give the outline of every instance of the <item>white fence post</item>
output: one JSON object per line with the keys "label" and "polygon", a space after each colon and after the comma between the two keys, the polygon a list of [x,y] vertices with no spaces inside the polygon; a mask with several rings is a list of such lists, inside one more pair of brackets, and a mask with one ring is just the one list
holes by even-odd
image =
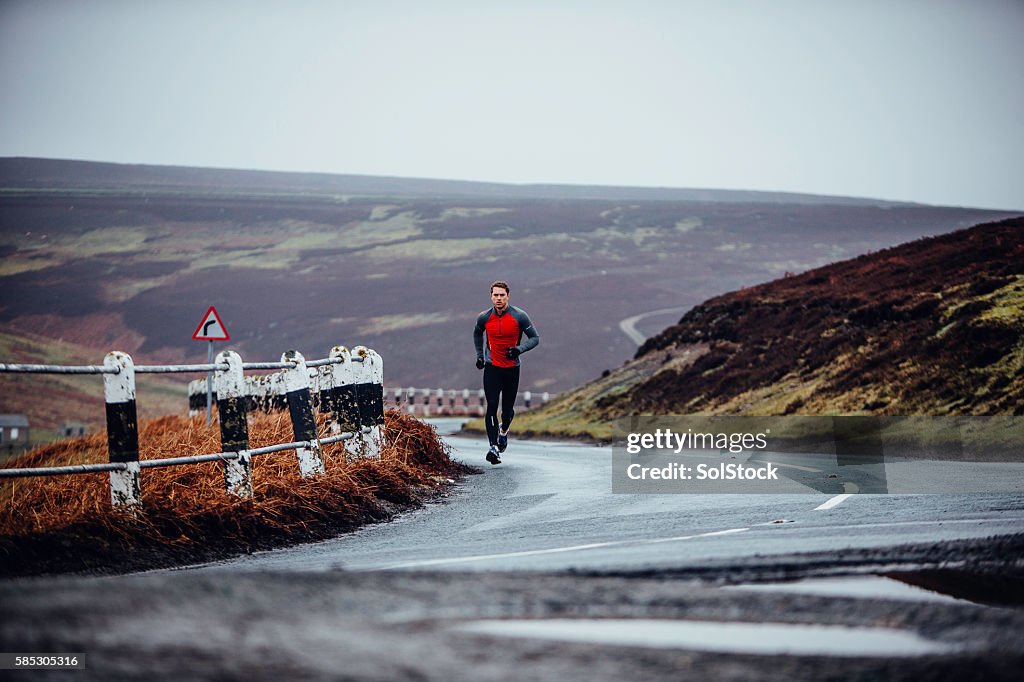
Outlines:
{"label": "white fence post", "polygon": [[103,374],[109,460],[111,462],[124,462],[128,467],[125,471],[110,471],[111,497],[113,507],[135,511],[141,507],[141,492],[135,378],[134,364],[130,355],[119,351],[112,351],[104,357],[104,367],[119,370],[115,373]]}
{"label": "white fence post", "polygon": [[224,461],[225,486],[228,493],[244,498],[251,498],[253,494],[251,474],[251,457],[245,452],[249,447],[247,421],[246,388],[240,355],[232,351],[223,351],[217,355],[216,364],[221,365],[226,364],[228,368],[216,370],[214,385],[217,396],[218,418],[221,435],[221,447],[223,452],[240,452],[238,459]]}
{"label": "white fence post", "polygon": [[372,349],[368,349],[364,358],[364,366],[369,380],[365,395],[367,400],[367,404],[365,412],[367,419],[363,426],[370,426],[370,431],[367,440],[367,456],[373,458],[380,458],[380,452],[384,442],[384,405],[383,382],[383,360],[379,353]]}
{"label": "white fence post", "polygon": [[354,392],[356,407],[356,435],[351,441],[357,447],[359,456],[368,457],[376,457],[378,453],[374,451],[368,435],[362,432],[363,427],[369,427],[373,425],[373,419],[370,413],[369,408],[371,402],[372,362],[369,349],[362,345],[354,347],[352,351],[353,358],[360,358],[362,362],[354,362],[353,376]]}
{"label": "white fence post", "polygon": [[[358,370],[356,364],[352,362],[352,354],[347,347],[339,345],[331,349],[330,358],[341,360],[338,364],[330,365],[333,381],[332,418],[330,419],[332,435],[337,435],[343,432],[357,433],[360,427],[356,389],[356,374]],[[358,457],[363,453],[358,435],[343,442],[347,456]]]}
{"label": "white fence post", "polygon": [[282,355],[281,362],[294,362],[293,368],[283,370],[287,402],[293,426],[295,441],[313,441],[311,448],[304,446],[296,449],[301,477],[311,477],[325,472],[321,450],[317,440],[316,425],[311,403],[308,372],[303,355],[295,350],[289,350]]}

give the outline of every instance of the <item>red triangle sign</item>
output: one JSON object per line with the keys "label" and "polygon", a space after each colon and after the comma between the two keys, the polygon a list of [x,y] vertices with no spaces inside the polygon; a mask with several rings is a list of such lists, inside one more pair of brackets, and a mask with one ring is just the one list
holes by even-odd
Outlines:
{"label": "red triangle sign", "polygon": [[192,340],[211,341],[224,341],[231,340],[228,332],[214,306],[210,307],[200,322],[192,336]]}

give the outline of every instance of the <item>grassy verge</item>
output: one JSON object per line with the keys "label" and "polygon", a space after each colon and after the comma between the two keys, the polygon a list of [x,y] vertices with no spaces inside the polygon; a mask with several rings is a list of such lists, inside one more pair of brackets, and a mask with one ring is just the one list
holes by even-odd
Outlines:
{"label": "grassy verge", "polygon": [[[244,500],[226,495],[220,462],[149,469],[141,471],[143,512],[132,515],[111,508],[108,474],[5,479],[0,484],[0,575],[11,576],[56,573],[116,573],[226,558],[258,550],[327,538],[371,522],[385,521],[399,511],[417,506],[474,469],[452,460],[433,427],[393,410],[386,413],[386,445],[379,460],[347,459],[342,444],[324,446],[325,474],[309,479],[300,479],[293,451],[254,457],[252,474],[254,497]],[[220,451],[218,425],[208,429],[203,418],[166,417],[141,423],[140,434],[141,459],[204,454]],[[8,464],[19,467],[57,466],[107,461],[105,435],[101,433],[37,448]],[[257,447],[293,440],[288,414],[254,415],[250,420],[250,446]]]}
{"label": "grassy verge", "polygon": [[[511,431],[514,438],[605,444],[612,441],[612,430],[611,425],[596,424],[574,415],[557,414],[553,416],[549,414],[534,416],[529,413],[517,413]],[[486,427],[484,419],[479,418],[466,422],[461,432],[486,437]]]}

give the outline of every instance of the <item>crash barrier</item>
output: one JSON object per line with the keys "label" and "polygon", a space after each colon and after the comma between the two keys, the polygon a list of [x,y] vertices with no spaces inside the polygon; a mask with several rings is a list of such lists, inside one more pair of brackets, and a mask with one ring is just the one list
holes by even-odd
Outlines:
{"label": "crash barrier", "polygon": [[[382,381],[381,358],[376,352],[360,345],[351,351],[341,346],[335,348],[329,360],[307,363],[311,399],[314,407],[324,411],[331,408],[336,395],[342,403],[342,407],[353,405],[364,413],[354,417],[366,421],[370,420],[369,412],[382,410],[384,392]],[[246,376],[242,394],[248,411],[276,412],[289,409],[287,398],[287,373],[278,373]],[[204,378],[191,381],[188,386],[189,414],[194,416],[204,410],[207,404],[208,380]],[[211,400],[216,400],[217,391],[214,383]],[[351,387],[335,390],[336,386]]]}
{"label": "crash barrier", "polygon": [[[411,414],[425,417],[436,416],[484,416],[486,409],[485,393],[483,389],[446,390],[441,388],[435,389],[396,388],[391,391],[385,391],[385,396],[390,396],[394,406]],[[536,394],[530,391],[519,392],[516,398],[515,407],[527,410],[541,406],[551,400],[551,394],[547,392]]]}
{"label": "crash barrier", "polygon": [[[384,401],[412,415],[424,417],[439,416],[481,416],[485,415],[486,401],[483,389],[450,389],[402,388],[386,389],[380,387],[380,397],[375,392],[372,399]],[[287,409],[286,394],[282,377],[277,375],[247,377],[244,393],[248,411],[259,410],[269,412]],[[205,408],[207,397],[207,379],[197,379],[189,383],[189,410],[192,415],[198,414]],[[547,403],[553,395],[548,392],[537,394],[530,391],[518,393],[515,405],[517,409],[529,410]],[[311,394],[316,407],[323,392],[319,389],[322,373],[310,372]]]}
{"label": "crash barrier", "polygon": [[[241,497],[252,497],[251,457],[294,449],[302,478],[325,472],[321,446],[344,441],[346,453],[358,457],[379,457],[383,439],[383,378],[382,359],[374,350],[359,346],[352,350],[337,345],[326,359],[307,362],[299,351],[289,350],[282,355],[280,362],[244,363],[234,351],[221,351],[213,364],[136,366],[130,355],[116,350],[107,354],[101,366],[68,366],[0,364],[0,372],[103,374],[109,463],[72,466],[0,469],[0,478],[109,472],[112,504],[123,509],[141,507],[140,469],[215,461],[223,461],[226,492]],[[212,372],[221,434],[222,452],[188,457],[139,460],[135,374],[148,373]],[[246,397],[246,370],[280,370],[275,379],[255,378],[281,385],[292,423],[295,441],[254,449],[249,449],[247,418],[249,403]],[[318,438],[313,402],[327,415],[331,436]],[[311,395],[310,371],[318,377],[316,401]]]}

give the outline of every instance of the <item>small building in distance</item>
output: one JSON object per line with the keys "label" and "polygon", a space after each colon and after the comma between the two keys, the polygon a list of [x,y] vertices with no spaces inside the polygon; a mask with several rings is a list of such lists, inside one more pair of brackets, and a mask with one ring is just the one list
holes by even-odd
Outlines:
{"label": "small building in distance", "polygon": [[29,421],[27,416],[18,414],[0,414],[0,453],[7,454],[24,450],[28,448],[29,438]]}
{"label": "small building in distance", "polygon": [[87,426],[83,422],[73,421],[64,421],[61,425],[59,433],[62,438],[80,437],[86,435],[87,431]]}

